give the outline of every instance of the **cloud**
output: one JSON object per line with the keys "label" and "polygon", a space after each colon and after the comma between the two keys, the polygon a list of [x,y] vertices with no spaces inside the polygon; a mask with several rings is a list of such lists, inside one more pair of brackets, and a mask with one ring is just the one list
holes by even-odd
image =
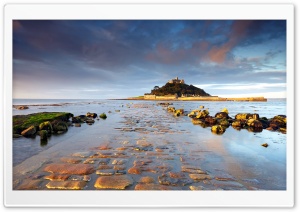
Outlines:
{"label": "cloud", "polygon": [[[82,90],[82,96],[99,92],[108,89],[113,97],[124,92],[139,93],[137,87],[149,88],[148,92],[155,85],[164,85],[166,81],[177,76],[184,79],[188,84],[257,83],[283,82],[286,78],[285,49],[285,21],[266,21],[202,20],[120,20],[17,20],[13,24],[13,66],[14,90],[20,92],[30,88],[30,92],[45,92],[49,87],[53,93],[61,89],[71,90],[78,89]],[[260,46],[259,51],[255,51],[254,45]],[[235,51],[242,48],[244,51]],[[270,43],[266,47],[266,42]],[[229,93],[229,89],[224,89]]]}
{"label": "cloud", "polygon": [[211,50],[208,53],[208,58],[212,61],[218,63],[223,63],[227,57],[227,53],[229,53],[247,34],[247,30],[250,25],[251,25],[252,21],[235,21],[232,26],[231,33],[229,34],[228,41],[220,46],[212,46]]}

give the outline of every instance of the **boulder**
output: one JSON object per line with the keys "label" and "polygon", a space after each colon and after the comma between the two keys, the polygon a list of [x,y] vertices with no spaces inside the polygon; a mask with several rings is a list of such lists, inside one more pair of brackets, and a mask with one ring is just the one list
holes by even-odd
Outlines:
{"label": "boulder", "polygon": [[29,109],[29,107],[27,106],[18,106],[17,108],[18,110],[22,110]]}
{"label": "boulder", "polygon": [[107,115],[104,113],[103,113],[99,115],[100,118],[105,119],[107,118]]}
{"label": "boulder", "polygon": [[92,119],[87,119],[86,122],[88,124],[93,124],[95,121]]}
{"label": "boulder", "polygon": [[96,118],[97,116],[97,114],[95,113],[90,113],[89,111],[86,115],[86,117]]}
{"label": "boulder", "polygon": [[228,109],[227,108],[223,108],[221,111],[221,112],[225,112],[225,113],[229,114]]}
{"label": "boulder", "polygon": [[31,137],[35,135],[36,134],[36,130],[34,126],[33,125],[29,127],[21,132],[21,135],[25,137]]}
{"label": "boulder", "polygon": [[225,131],[225,127],[224,127],[220,125],[215,125],[211,127],[211,131],[216,134],[223,134]]}
{"label": "boulder", "polygon": [[68,124],[67,126],[66,122],[60,121],[54,121],[56,122],[52,122],[53,131],[56,133],[58,133],[60,130],[60,132],[64,132],[68,131]]}
{"label": "boulder", "polygon": [[278,129],[279,128],[286,128],[287,121],[286,116],[282,115],[276,115],[278,116],[274,116],[271,120],[270,123],[270,127]]}
{"label": "boulder", "polygon": [[258,120],[259,118],[259,114],[254,113],[256,114],[244,113],[240,113],[236,115],[235,118],[236,119],[240,120],[243,119],[253,119]]}
{"label": "boulder", "polygon": [[168,106],[167,111],[170,112],[174,113],[175,111],[175,107],[169,107]]}
{"label": "boulder", "polygon": [[50,133],[53,131],[52,124],[48,121],[44,122],[43,122],[39,125],[39,129],[40,131],[45,130]]}
{"label": "boulder", "polygon": [[217,119],[211,116],[207,116],[205,119],[205,123],[208,123],[210,125],[215,125],[217,121]]}
{"label": "boulder", "polygon": [[205,110],[198,112],[196,116],[196,118],[200,119],[201,118],[205,118],[209,115],[209,111],[208,110]]}
{"label": "boulder", "polygon": [[217,123],[222,126],[227,127],[230,125],[227,119],[225,118],[221,119],[217,119]]}
{"label": "boulder", "polygon": [[263,126],[262,124],[259,120],[253,119],[248,119],[247,124],[249,127],[257,128],[261,128],[262,130]]}
{"label": "boulder", "polygon": [[225,118],[226,119],[230,118],[228,117],[228,113],[224,112],[219,112],[215,114],[215,117],[221,119]]}
{"label": "boulder", "polygon": [[89,118],[84,115],[79,115],[81,116],[72,117],[72,123],[83,123]]}
{"label": "boulder", "polygon": [[232,127],[244,128],[243,127],[245,126],[246,122],[243,120],[234,120],[232,123]]}

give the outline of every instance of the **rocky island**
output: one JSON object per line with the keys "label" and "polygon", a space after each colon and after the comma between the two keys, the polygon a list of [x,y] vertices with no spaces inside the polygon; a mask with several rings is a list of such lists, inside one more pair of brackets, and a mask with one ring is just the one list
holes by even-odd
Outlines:
{"label": "rocky island", "polygon": [[177,77],[174,79],[170,79],[163,87],[156,86],[152,89],[150,93],[145,93],[144,96],[134,97],[130,97],[126,99],[131,100],[162,100],[183,101],[267,101],[267,99],[263,97],[249,97],[231,98],[227,98],[215,96],[210,95],[202,89],[194,86],[185,84],[184,79],[180,79]]}

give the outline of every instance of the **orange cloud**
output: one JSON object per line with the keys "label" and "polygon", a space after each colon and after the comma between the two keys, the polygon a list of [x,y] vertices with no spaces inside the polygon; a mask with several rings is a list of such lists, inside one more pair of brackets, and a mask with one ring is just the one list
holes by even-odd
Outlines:
{"label": "orange cloud", "polygon": [[225,61],[227,53],[233,48],[246,36],[248,27],[251,25],[252,21],[236,21],[232,26],[232,30],[229,36],[229,40],[227,42],[220,46],[213,46],[209,52],[208,53],[208,58],[212,61],[217,63],[221,63]]}
{"label": "orange cloud", "polygon": [[22,26],[20,22],[16,20],[14,20],[13,23],[13,30],[18,30],[22,28]]}

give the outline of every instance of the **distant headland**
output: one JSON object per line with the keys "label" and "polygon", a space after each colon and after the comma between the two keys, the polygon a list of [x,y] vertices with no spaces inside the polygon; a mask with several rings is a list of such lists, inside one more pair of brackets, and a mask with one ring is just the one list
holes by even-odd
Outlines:
{"label": "distant headland", "polygon": [[223,97],[213,96],[207,93],[202,89],[194,86],[185,84],[184,79],[180,79],[177,77],[170,80],[162,87],[156,86],[152,89],[150,93],[146,93],[142,96],[125,98],[128,100],[161,100],[184,101],[267,101],[267,99],[263,97],[249,97],[229,98]]}

